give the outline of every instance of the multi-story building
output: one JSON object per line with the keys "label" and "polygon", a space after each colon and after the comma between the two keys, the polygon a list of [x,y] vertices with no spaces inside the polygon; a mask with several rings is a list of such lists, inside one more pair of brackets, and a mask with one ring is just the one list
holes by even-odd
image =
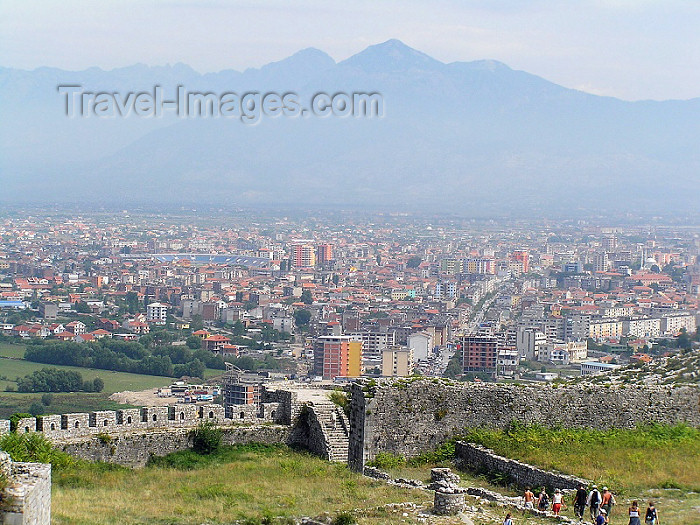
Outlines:
{"label": "multi-story building", "polygon": [[495,264],[494,259],[485,257],[475,257],[473,258],[466,258],[463,262],[463,272],[470,274],[495,274]]}
{"label": "multi-story building", "polygon": [[462,337],[461,344],[462,344],[463,368],[464,373],[471,372],[482,372],[495,373],[497,369],[498,347],[498,341],[495,336],[483,335],[467,335]]}
{"label": "multi-story building", "polygon": [[292,266],[299,268],[303,268],[314,267],[316,264],[316,256],[314,246],[309,244],[293,244],[290,248],[290,255]]}
{"label": "multi-story building", "polygon": [[321,336],[316,339],[314,345],[314,375],[330,380],[340,377],[359,377],[361,374],[362,342],[350,336]]}
{"label": "multi-story building", "polygon": [[317,246],[316,261],[319,265],[321,265],[332,260],[333,258],[333,248],[331,244],[320,244]]}
{"label": "multi-story building", "polygon": [[462,260],[453,258],[446,258],[441,261],[440,268],[441,272],[447,275],[455,275],[462,272],[463,268],[463,264]]}
{"label": "multi-story building", "polygon": [[520,360],[520,356],[518,350],[512,347],[506,347],[498,349],[497,364],[497,373],[501,376],[512,376],[517,368]]}
{"label": "multi-story building", "polygon": [[382,355],[382,375],[388,377],[399,377],[410,376],[413,372],[413,351],[409,348],[395,345],[383,350]]}
{"label": "multi-story building", "polygon": [[366,330],[367,331],[356,332],[348,334],[354,339],[362,341],[362,349],[363,357],[374,358],[378,358],[382,356],[382,352],[387,348],[396,345],[395,332],[370,331]]}
{"label": "multi-story building", "polygon": [[659,337],[661,334],[661,318],[641,317],[637,318],[623,319],[623,334],[627,336],[639,338]]}
{"label": "multi-story building", "polygon": [[547,342],[547,338],[544,333],[535,328],[522,327],[518,329],[516,336],[516,348],[521,358],[529,360],[537,360],[540,350]]}
{"label": "multi-story building", "polygon": [[617,338],[623,336],[623,322],[619,320],[597,320],[595,321],[591,321],[589,325],[589,330],[588,337],[598,340],[605,338]]}
{"label": "multi-story building", "polygon": [[528,273],[529,269],[529,252],[522,250],[517,250],[511,253],[511,258],[515,261],[519,261],[522,265],[522,273]]}
{"label": "multi-story building", "polygon": [[684,328],[687,334],[693,334],[696,330],[696,320],[695,316],[687,312],[681,312],[674,314],[666,314],[661,317],[661,330],[663,335],[678,335]]}
{"label": "multi-story building", "polygon": [[158,324],[165,324],[167,319],[168,310],[168,306],[158,302],[147,305],[147,314],[146,318],[147,322]]}
{"label": "multi-story building", "polygon": [[413,333],[407,336],[407,344],[412,349],[414,358],[417,361],[421,361],[426,360],[432,353],[434,345],[434,340],[432,334],[422,331]]}

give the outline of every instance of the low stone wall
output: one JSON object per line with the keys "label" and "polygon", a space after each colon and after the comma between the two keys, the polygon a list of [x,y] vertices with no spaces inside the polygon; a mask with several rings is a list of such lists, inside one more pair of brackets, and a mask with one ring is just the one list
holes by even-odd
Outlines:
{"label": "low stone wall", "polygon": [[12,462],[8,454],[0,451],[0,471],[8,481],[8,485],[3,494],[2,510],[0,510],[0,522],[4,525],[50,525],[51,519],[51,464]]}
{"label": "low stone wall", "polygon": [[540,487],[558,488],[564,490],[575,490],[580,483],[588,486],[590,481],[572,476],[546,471],[524,463],[497,455],[491,450],[481,446],[464,442],[456,442],[455,447],[455,463],[459,468],[478,472],[497,472],[507,475],[514,484],[522,488],[527,487],[535,488]]}
{"label": "low stone wall", "polygon": [[[111,435],[107,434],[77,438],[65,441],[55,441],[57,447],[72,456],[91,461],[104,461],[131,467],[143,467],[152,456],[160,456],[192,448],[191,428],[162,428]],[[288,444],[291,427],[280,425],[267,425],[237,426],[223,427],[222,443],[226,445],[245,443]]]}

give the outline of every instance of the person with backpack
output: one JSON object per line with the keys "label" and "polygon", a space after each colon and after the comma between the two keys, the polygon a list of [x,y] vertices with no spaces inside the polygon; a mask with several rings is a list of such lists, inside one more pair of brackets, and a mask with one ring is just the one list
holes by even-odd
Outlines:
{"label": "person with backpack", "polygon": [[538,500],[538,510],[543,511],[547,510],[549,506],[549,497],[544,487],[543,487],[539,495]]}
{"label": "person with backpack", "polygon": [[579,520],[583,520],[584,513],[587,502],[587,493],[583,484],[579,484],[574,497],[573,506],[575,515]]}
{"label": "person with backpack", "polygon": [[601,501],[601,495],[598,490],[597,485],[593,485],[587,499],[587,504],[590,508],[590,513],[592,521],[596,522],[595,521],[599,513],[599,509]]}
{"label": "person with backpack", "polygon": [[656,509],[653,502],[649,502],[645,515],[645,525],[658,525],[658,517]]}
{"label": "person with backpack", "polygon": [[601,499],[601,504],[600,508],[605,510],[607,516],[610,520],[611,512],[612,508],[616,503],[614,496],[609,490],[606,486],[603,489],[603,493]]}

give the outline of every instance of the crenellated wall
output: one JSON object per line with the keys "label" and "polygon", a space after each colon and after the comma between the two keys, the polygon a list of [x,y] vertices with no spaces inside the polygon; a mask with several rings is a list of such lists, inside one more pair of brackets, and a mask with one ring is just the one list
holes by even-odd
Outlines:
{"label": "crenellated wall", "polygon": [[[200,405],[182,404],[126,409],[114,411],[99,411],[87,413],[73,413],[42,416],[19,419],[15,430],[20,433],[40,432],[53,441],[58,442],[101,434],[116,434],[153,429],[174,428],[192,428],[204,421],[211,421],[220,426],[263,423],[263,422],[276,423],[288,419],[279,409],[279,403],[266,403],[259,405],[236,405],[231,418],[224,417],[224,407],[217,404]],[[0,421],[0,434],[9,430],[9,421]]]}
{"label": "crenellated wall", "polygon": [[642,423],[653,422],[673,424],[683,422],[693,426],[700,426],[700,388],[689,386],[619,386],[615,387],[580,385],[571,386],[494,384],[484,383],[455,383],[434,379],[403,380],[375,385],[367,382],[354,384],[351,389],[351,426],[349,464],[355,470],[362,471],[366,462],[374,458],[377,452],[389,452],[406,456],[414,456],[433,449],[465,428],[481,426],[505,429],[513,420],[524,424],[559,425],[567,427],[591,427],[598,424],[603,413],[607,427],[630,428]]}
{"label": "crenellated wall", "polygon": [[[191,430],[201,423],[210,421],[223,430],[223,442],[227,444],[257,442],[266,443],[281,443],[303,447],[326,459],[337,459],[338,439],[324,431],[324,423],[321,419],[330,417],[327,412],[336,410],[330,400],[315,407],[313,402],[299,402],[295,391],[276,390],[264,393],[264,402],[254,405],[233,405],[228,407],[228,418],[222,405],[214,404],[203,405],[181,404],[85,413],[74,413],[23,418],[17,422],[16,433],[42,433],[58,447],[70,454],[87,460],[112,462],[130,466],[144,466],[151,456],[159,456],[190,448],[192,444]],[[9,421],[0,421],[0,433],[9,431]]]}

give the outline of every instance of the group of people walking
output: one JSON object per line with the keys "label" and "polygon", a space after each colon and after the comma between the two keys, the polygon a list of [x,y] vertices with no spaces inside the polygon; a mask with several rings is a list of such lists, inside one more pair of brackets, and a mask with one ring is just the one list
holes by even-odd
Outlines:
{"label": "group of people walking", "polygon": [[[597,485],[593,485],[588,492],[583,484],[579,485],[574,495],[573,504],[574,513],[579,520],[583,520],[586,509],[589,509],[591,520],[597,525],[606,525],[610,523],[610,516],[616,503],[615,497],[607,487],[603,487],[602,492],[598,489]],[[543,487],[538,497],[528,487],[523,495],[525,507],[543,511],[549,509],[550,503],[550,496]],[[551,498],[551,511],[558,516],[565,505],[562,491],[557,488]],[[628,510],[629,525],[641,525],[641,512],[637,501],[633,501]],[[645,525],[660,525],[656,509],[652,501],[650,502],[644,515]]]}

